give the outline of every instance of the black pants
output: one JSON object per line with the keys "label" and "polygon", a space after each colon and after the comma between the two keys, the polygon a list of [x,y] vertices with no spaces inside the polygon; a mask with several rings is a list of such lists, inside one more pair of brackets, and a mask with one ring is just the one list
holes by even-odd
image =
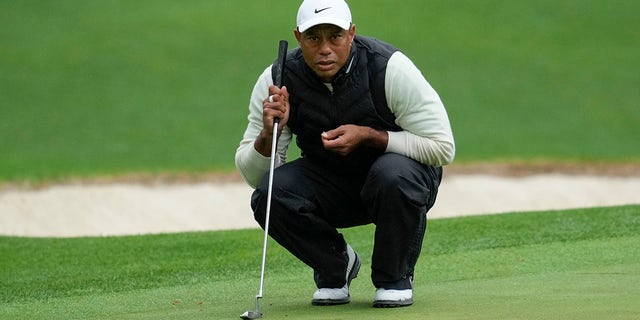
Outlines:
{"label": "black pants", "polygon": [[[338,288],[345,285],[345,272],[347,263],[346,242],[337,229],[372,223],[376,225],[372,265],[372,281],[377,288],[396,289],[407,289],[412,287],[413,272],[421,249],[426,229],[426,213],[433,206],[442,175],[442,168],[426,166],[399,154],[387,153],[378,158],[365,176],[351,176],[337,173],[303,158],[288,163],[274,170],[273,189],[269,233],[272,238],[315,271],[317,288]],[[264,228],[268,183],[268,173],[252,195],[252,206],[256,220]]]}

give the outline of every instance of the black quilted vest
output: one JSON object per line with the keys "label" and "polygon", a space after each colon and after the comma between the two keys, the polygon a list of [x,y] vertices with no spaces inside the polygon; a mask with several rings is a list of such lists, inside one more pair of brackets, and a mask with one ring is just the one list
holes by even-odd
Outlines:
{"label": "black quilted vest", "polygon": [[385,76],[388,60],[397,49],[390,45],[372,38],[356,36],[353,43],[349,59],[345,65],[334,78],[332,93],[306,64],[299,48],[290,50],[287,55],[283,83],[287,88],[290,95],[290,117],[287,124],[296,136],[296,143],[302,152],[302,156],[315,162],[321,163],[338,172],[360,174],[366,172],[374,161],[383,152],[370,148],[363,147],[346,156],[338,155],[324,149],[321,140],[321,133],[338,127],[344,124],[352,124],[371,127],[379,130],[398,131],[402,130],[394,122],[395,118],[388,108],[385,92]]}

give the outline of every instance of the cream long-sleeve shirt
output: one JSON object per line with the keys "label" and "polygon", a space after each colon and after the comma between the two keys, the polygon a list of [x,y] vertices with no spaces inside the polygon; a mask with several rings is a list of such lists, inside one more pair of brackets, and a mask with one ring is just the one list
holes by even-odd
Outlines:
{"label": "cream long-sleeve shirt", "polygon": [[[385,86],[387,105],[396,118],[395,123],[404,130],[397,132],[388,132],[388,144],[385,152],[397,153],[411,158],[424,164],[439,166],[447,165],[453,161],[455,154],[455,144],[448,116],[440,97],[424,77],[420,71],[407,56],[399,51],[393,54],[388,62],[385,78]],[[245,180],[250,186],[255,188],[264,174],[269,170],[270,158],[264,156],[255,150],[254,143],[263,128],[262,111],[262,102],[267,98],[269,86],[273,84],[271,73],[271,66],[268,66],[260,76],[252,91],[249,106],[248,124],[235,156],[236,166]],[[275,162],[276,167],[285,163],[288,147],[292,140],[292,134],[289,128],[285,126],[279,138]]]}

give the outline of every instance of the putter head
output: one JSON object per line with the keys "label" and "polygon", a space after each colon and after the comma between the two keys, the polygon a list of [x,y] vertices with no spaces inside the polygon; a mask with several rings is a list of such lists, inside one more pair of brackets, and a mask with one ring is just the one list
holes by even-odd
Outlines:
{"label": "putter head", "polygon": [[241,315],[240,316],[241,319],[255,319],[262,318],[262,313],[254,311],[247,311]]}

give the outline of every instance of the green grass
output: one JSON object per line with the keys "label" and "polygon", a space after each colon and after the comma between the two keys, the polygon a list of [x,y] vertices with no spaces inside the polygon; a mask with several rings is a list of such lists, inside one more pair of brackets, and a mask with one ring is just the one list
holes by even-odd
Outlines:
{"label": "green grass", "polygon": [[[283,1],[276,3],[224,1],[24,1],[1,1],[0,7],[0,181],[46,179],[141,172],[198,172],[216,170],[233,170],[233,154],[244,129],[249,95],[258,74],[275,58],[277,39],[288,39],[294,47],[292,32],[297,5]],[[443,98],[449,112],[457,142],[457,161],[639,161],[640,81],[640,37],[639,2],[618,0],[454,1],[404,1],[402,7],[386,0],[351,2],[358,33],[384,38],[404,50],[418,65]]]}
{"label": "green grass", "polygon": [[[374,290],[369,279],[372,226],[345,230],[346,239],[361,253],[363,263],[360,276],[352,285],[352,304],[326,308],[311,307],[309,298],[314,289],[311,271],[274,243],[270,243],[264,299],[261,303],[266,319],[386,319],[390,318],[423,319],[634,319],[640,311],[637,302],[640,296],[640,206],[631,206],[525,213],[432,220],[416,272],[415,304],[408,308],[381,310],[370,307]],[[231,231],[118,237],[60,239],[0,237],[0,319],[236,319],[240,313],[253,307],[258,284],[262,234],[260,230]]]}
{"label": "green grass", "polygon": [[[288,39],[294,47],[292,32],[297,7],[290,2],[186,1],[0,1],[0,182],[135,173],[233,171],[233,154],[244,129],[248,98],[257,76],[274,58],[278,39]],[[578,161],[639,162],[640,41],[639,2],[627,0],[444,1],[404,1],[402,7],[391,1],[350,1],[358,33],[378,37],[402,48],[423,71],[447,105],[457,143],[457,161]],[[640,311],[640,205],[619,207],[432,220],[416,274],[415,306],[381,311],[370,307],[374,289],[369,281],[372,226],[345,230],[346,238],[363,255],[364,267],[352,287],[353,303],[335,308],[313,308],[308,301],[313,290],[312,272],[271,241],[263,306],[266,319],[636,319]],[[259,278],[262,232],[258,230],[231,231],[97,238],[28,238],[0,237],[0,319],[233,319],[252,306]]]}

